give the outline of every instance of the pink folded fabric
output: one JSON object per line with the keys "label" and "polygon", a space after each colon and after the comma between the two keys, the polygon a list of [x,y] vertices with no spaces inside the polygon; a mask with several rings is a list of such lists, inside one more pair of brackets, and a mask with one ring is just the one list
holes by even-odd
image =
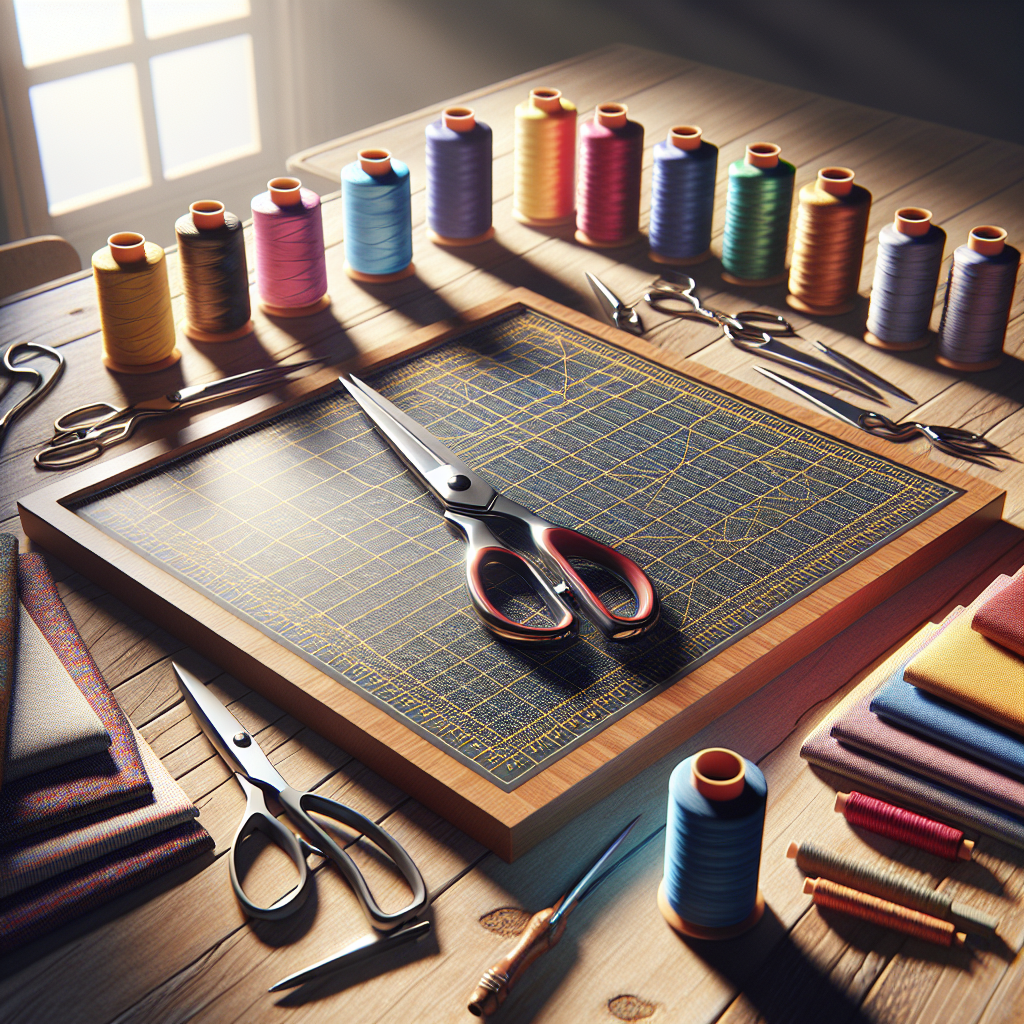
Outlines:
{"label": "pink folded fabric", "polygon": [[11,782],[0,789],[0,843],[8,843],[43,830],[53,828],[102,809],[132,801],[148,801],[152,791],[133,732],[85,646],[58,593],[43,557],[33,553],[18,557],[18,588],[22,603],[100,719],[112,740],[106,752],[74,761]]}
{"label": "pink folded fabric", "polygon": [[17,647],[18,606],[17,583],[18,541],[12,534],[0,534],[0,785],[2,785],[7,741],[7,720],[14,675],[15,658]]}
{"label": "pink folded fabric", "polygon": [[1018,655],[1024,657],[1024,576],[1018,574],[1007,587],[981,605],[975,613],[972,623],[972,628],[990,640]]}

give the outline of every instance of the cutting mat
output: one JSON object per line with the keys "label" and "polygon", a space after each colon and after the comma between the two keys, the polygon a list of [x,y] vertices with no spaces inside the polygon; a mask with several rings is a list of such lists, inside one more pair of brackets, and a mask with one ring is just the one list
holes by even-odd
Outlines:
{"label": "cutting mat", "polygon": [[[438,506],[371,427],[350,398],[337,386],[262,422],[77,499],[75,515],[265,635],[503,792],[511,792],[814,592],[966,494],[957,483],[914,469],[627,350],[546,311],[514,305],[440,344],[367,375],[369,383],[422,423],[506,494],[557,523],[580,529],[634,558],[652,578],[663,601],[663,621],[651,635],[635,644],[612,644],[590,627],[569,647],[527,652],[497,641],[477,623],[464,589],[463,542],[443,523]],[[510,583],[506,603],[520,600]]]}

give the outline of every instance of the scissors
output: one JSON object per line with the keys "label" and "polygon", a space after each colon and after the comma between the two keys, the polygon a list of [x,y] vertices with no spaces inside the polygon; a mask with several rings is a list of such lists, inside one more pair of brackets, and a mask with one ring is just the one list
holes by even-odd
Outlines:
{"label": "scissors", "polygon": [[746,310],[733,314],[703,306],[695,293],[696,281],[687,275],[680,284],[663,278],[657,279],[645,295],[645,301],[659,312],[680,318],[719,325],[734,345],[875,401],[887,404],[875,387],[907,402],[916,402],[911,396],[861,364],[817,340],[811,342],[813,347],[838,365],[834,366],[784,343],[779,337],[801,337],[791,323],[782,316],[765,311]]}
{"label": "scissors", "polygon": [[[23,380],[31,384],[31,391],[0,416],[0,446],[12,423],[34,403],[43,399],[61,377],[66,365],[65,357],[58,350],[46,345],[30,341],[14,342],[7,348],[0,363],[0,375],[8,377],[14,381]],[[47,378],[37,368],[16,363],[15,358],[25,352],[34,352],[48,356],[55,361],[55,368]]]}
{"label": "scissors", "polygon": [[[547,644],[570,639],[578,633],[579,621],[567,598],[610,640],[623,641],[643,636],[657,624],[661,607],[652,583],[640,567],[621,553],[579,532],[550,523],[500,493],[417,422],[356,377],[339,379],[391,446],[444,506],[444,519],[458,527],[468,542],[466,557],[467,587],[472,603],[484,626],[503,640],[528,644]],[[482,571],[489,564],[498,564],[518,575],[542,601],[556,624],[552,626],[536,626],[512,620],[490,601]],[[569,562],[572,558],[586,560],[607,570],[630,590],[635,604],[634,614],[626,616],[612,612]],[[516,523],[528,531],[532,547],[559,583],[554,587],[521,555],[506,546],[483,522],[487,519]]]}
{"label": "scissors", "polygon": [[987,458],[1003,458],[1018,462],[1015,457],[980,435],[956,428],[930,425],[914,422],[897,423],[877,412],[861,409],[816,388],[796,381],[761,366],[754,366],[760,373],[804,398],[839,420],[879,437],[898,443],[906,442],[918,436],[924,436],[934,448],[950,455],[980,464],[990,468],[996,468]]}
{"label": "scissors", "polygon": [[613,325],[620,329],[638,336],[642,336],[644,332],[643,324],[635,307],[628,306],[610,289],[594,275],[589,272],[584,272],[586,277],[606,316]]}
{"label": "scissors", "polygon": [[297,371],[316,364],[322,360],[310,360],[305,362],[276,366],[247,372],[205,384],[186,387],[166,395],[129,406],[116,406],[107,402],[98,402],[82,406],[60,416],[54,423],[54,435],[45,447],[36,454],[34,461],[39,468],[57,470],[75,467],[98,457],[108,448],[128,439],[143,419],[170,415],[190,406],[275,383]]}
{"label": "scissors", "polygon": [[[278,920],[298,910],[306,898],[311,878],[305,856],[311,852],[330,859],[348,881],[374,928],[389,932],[423,913],[429,901],[423,877],[405,849],[384,829],[351,807],[308,791],[300,792],[288,785],[252,737],[206,685],[177,663],[172,663],[185,702],[222,758],[235,774],[247,799],[245,813],[233,840],[229,860],[229,872],[233,890],[244,910],[253,917]],[[405,908],[390,914],[381,910],[354,862],[323,827],[309,815],[311,811],[358,831],[392,859],[412,891],[412,900]],[[288,854],[299,874],[296,886],[268,908],[254,904],[244,893],[238,861],[243,842],[258,830]],[[311,843],[299,839],[271,814],[264,799],[268,794],[276,798],[291,821]]]}

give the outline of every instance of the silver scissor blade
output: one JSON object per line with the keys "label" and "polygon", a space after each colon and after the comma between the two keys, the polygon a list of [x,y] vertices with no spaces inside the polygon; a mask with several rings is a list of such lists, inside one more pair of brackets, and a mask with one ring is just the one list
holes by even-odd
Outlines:
{"label": "silver scissor blade", "polygon": [[592,288],[608,319],[614,323],[616,313],[625,308],[621,300],[593,274],[585,271],[585,276]]}
{"label": "silver scissor blade", "polygon": [[832,366],[813,356],[795,349],[765,332],[768,341],[752,350],[757,354],[784,364],[792,368],[841,387],[884,405],[888,404],[878,392],[848,372],[836,366]]}
{"label": "silver scissor blade", "polygon": [[891,395],[916,405],[916,400],[909,394],[851,358],[816,339],[810,342],[815,348],[843,367]]}
{"label": "silver scissor blade", "polygon": [[287,788],[287,784],[263,752],[256,741],[206,685],[179,664],[171,662],[178,684],[188,706],[210,741],[228,764],[232,771],[244,776],[252,783],[279,793]]}
{"label": "silver scissor blade", "polygon": [[268,991],[273,992],[288,988],[293,988],[344,967],[364,961],[395,947],[420,939],[429,933],[431,926],[429,921],[418,921],[402,927],[384,936],[370,934],[353,943],[338,953],[282,979],[270,987]]}
{"label": "silver scissor blade", "polygon": [[165,397],[173,404],[189,404],[256,388],[267,384],[281,382],[290,374],[322,362],[322,360],[310,360],[293,364],[282,364],[246,372],[207,383],[184,388]]}
{"label": "silver scissor blade", "polygon": [[609,845],[573,887],[563,899],[548,923],[548,929],[553,930],[563,918],[568,916],[585,896],[591,884],[601,873],[602,869],[614,852],[626,838],[639,820],[638,814]]}
{"label": "silver scissor blade", "polygon": [[852,426],[862,429],[860,418],[866,411],[809,385],[800,383],[761,366],[753,367],[763,375],[792,391],[831,415]]}

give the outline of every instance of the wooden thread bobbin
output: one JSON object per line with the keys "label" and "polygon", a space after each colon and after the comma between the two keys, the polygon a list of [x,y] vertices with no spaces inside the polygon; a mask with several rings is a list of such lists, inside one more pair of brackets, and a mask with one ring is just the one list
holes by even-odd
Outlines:
{"label": "wooden thread bobbin", "polygon": [[[691,766],[691,783],[700,794],[711,801],[724,802],[735,800],[743,793],[746,784],[744,760],[737,754],[726,748],[706,748],[697,754]],[[703,926],[684,920],[669,904],[664,878],[659,886],[657,896],[658,908],[669,925],[678,933],[693,938],[708,940],[722,940],[738,936],[756,925],[763,915],[765,907],[762,891],[758,885],[753,909],[746,919],[734,925],[719,928]]]}
{"label": "wooden thread bobbin", "polygon": [[[466,133],[473,130],[476,124],[475,111],[469,107],[454,106],[444,109],[442,117],[445,127],[460,133]],[[480,244],[493,238],[495,234],[493,223],[487,230],[473,237],[465,238],[455,238],[440,235],[428,226],[427,233],[428,240],[436,244],[448,247],[465,247]]]}
{"label": "wooden thread bobbin", "polygon": [[[894,226],[896,231],[909,237],[921,237],[930,231],[933,215],[931,210],[915,207],[904,207],[897,210],[894,217]],[[908,351],[917,350],[928,345],[930,339],[927,331],[917,340],[907,343],[896,343],[885,341],[869,331],[864,331],[863,340],[872,346],[889,351]]]}
{"label": "wooden thread bobbin", "polygon": [[[668,133],[667,140],[673,146],[684,151],[694,151],[700,148],[702,143],[702,127],[690,125],[680,125],[671,127]],[[677,257],[667,256],[657,253],[653,249],[648,252],[648,257],[654,262],[665,265],[685,266],[698,264],[704,262],[710,258],[712,254],[710,246],[706,251],[695,256],[689,257]]]}
{"label": "wooden thread bobbin", "polygon": [[[370,148],[359,151],[357,156],[361,169],[371,177],[378,178],[385,176],[392,170],[390,150],[380,148]],[[414,276],[416,271],[412,261],[404,268],[393,273],[379,274],[367,273],[354,269],[346,259],[344,266],[345,273],[354,280],[365,283],[382,284],[396,282]]]}
{"label": "wooden thread bobbin", "polygon": [[[108,237],[106,248],[98,250],[93,256],[92,262],[100,308],[100,315],[104,344],[101,360],[108,369],[120,373],[138,375],[157,372],[173,365],[181,359],[181,353],[175,343],[175,332],[164,252],[160,246],[148,241],[138,232],[117,232]],[[156,276],[156,286],[165,305],[165,310],[157,310],[154,324],[156,349],[167,353],[149,362],[126,362],[123,357],[132,353],[118,349],[123,321],[110,310],[106,301],[105,288],[101,288],[100,275],[106,277],[121,273],[146,275],[147,271]],[[146,305],[150,309],[153,303],[147,298]]]}

